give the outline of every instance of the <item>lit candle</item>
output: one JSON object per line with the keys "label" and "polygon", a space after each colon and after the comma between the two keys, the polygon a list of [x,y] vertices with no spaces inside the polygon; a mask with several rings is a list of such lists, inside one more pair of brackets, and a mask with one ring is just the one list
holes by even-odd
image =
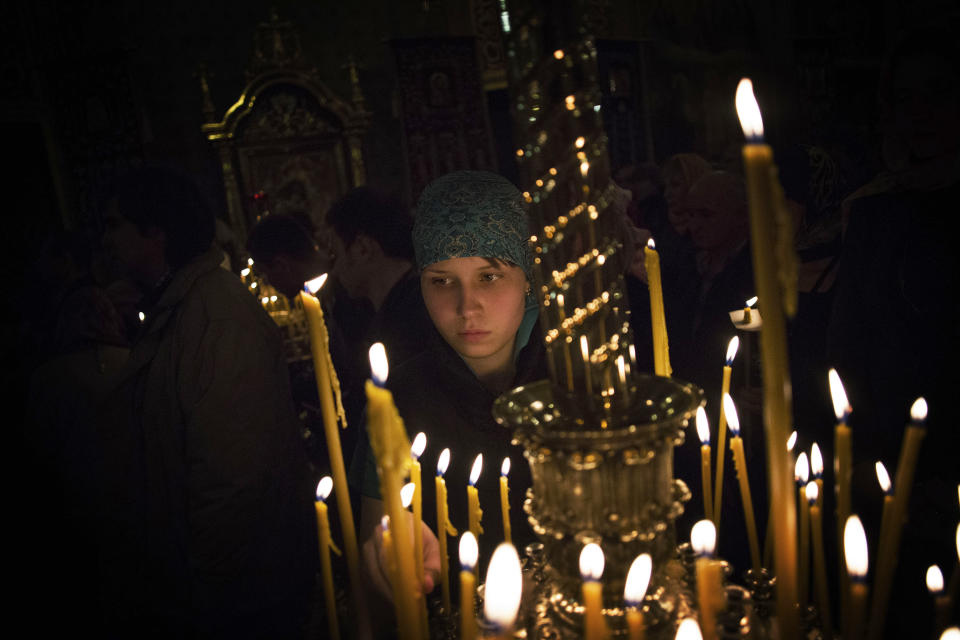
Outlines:
{"label": "lit candle", "polygon": [[511,637],[521,602],[523,577],[520,560],[516,550],[510,543],[502,543],[495,549],[488,566],[485,584],[484,617],[494,630],[495,637],[506,640]]}
{"label": "lit candle", "polygon": [[[894,501],[892,484],[888,473],[885,467],[881,461],[876,461],[875,468],[878,482],[884,494],[879,541],[884,541],[889,534],[890,523]],[[881,560],[878,559],[878,566]]]}
{"label": "lit candle", "polygon": [[724,406],[731,432],[731,449],[733,453],[735,468],[737,472],[747,531],[753,570],[758,574],[761,567],[759,545],[757,535],[751,494],[750,492],[748,474],[742,440],[739,435],[740,427],[737,411],[730,395],[726,393],[723,397]]}
{"label": "lit candle", "polygon": [[401,503],[400,486],[410,465],[410,445],[403,423],[399,416],[390,391],[384,388],[388,373],[388,363],[383,345],[376,342],[369,350],[372,378],[366,382],[365,390],[367,399],[368,429],[370,444],[377,461],[381,492],[386,512],[394,526],[392,537],[396,569],[397,583],[402,586],[394,591],[396,598],[394,603],[401,637],[405,640],[420,639],[420,630],[417,600],[423,597],[422,591],[417,588],[414,561],[413,546],[408,527],[399,525],[405,521],[405,511]]}
{"label": "lit candle", "polygon": [[652,560],[649,554],[644,553],[636,557],[628,571],[625,584],[624,596],[629,634],[629,640],[644,640],[645,634],[645,626],[643,617],[642,606],[649,584],[652,571]]}
{"label": "lit candle", "polygon": [[334,587],[330,554],[331,549],[340,556],[340,552],[333,542],[330,530],[326,500],[333,488],[333,479],[325,475],[318,484],[316,491],[316,500],[315,505],[318,528],[320,561],[321,561],[321,572],[327,613],[329,637],[336,639],[340,637],[339,632],[335,593]]}
{"label": "lit candle", "polygon": [[949,620],[951,612],[951,603],[944,591],[944,578],[941,569],[935,564],[928,567],[926,574],[926,585],[928,590],[933,598],[936,612],[935,631],[939,631],[945,627]]}
{"label": "lit candle", "polygon": [[810,527],[813,544],[814,586],[816,600],[821,619],[821,628],[826,640],[831,640],[833,631],[826,571],[822,524],[822,511],[819,486],[816,482],[809,482],[805,489],[805,496],[810,512]]}
{"label": "lit candle", "polygon": [[862,635],[863,618],[866,608],[868,589],[866,582],[866,577],[868,569],[868,552],[866,536],[860,519],[855,515],[850,515],[847,520],[844,529],[844,549],[846,569],[850,579],[850,593],[848,597],[850,611],[846,622],[847,626],[844,630],[844,640],[858,640]]}
{"label": "lit candle", "polygon": [[738,85],[736,99],[737,111],[748,143],[742,148],[749,200],[751,240],[756,295],[765,301],[763,329],[760,334],[763,380],[763,400],[770,501],[776,510],[773,521],[775,545],[776,604],[780,627],[786,639],[799,637],[796,564],[797,554],[795,497],[792,490],[788,454],[782,450],[791,421],[789,370],[787,352],[785,311],[792,315],[796,305],[796,281],[782,278],[796,263],[792,240],[784,235],[790,229],[781,186],[777,183],[772,151],[764,142],[762,118],[749,79],[742,79]]}
{"label": "lit candle", "polygon": [[585,380],[585,387],[592,395],[592,375],[591,366],[590,351],[588,343],[588,339],[586,335],[581,335],[580,338],[581,356],[584,364]]}
{"label": "lit candle", "polygon": [[508,476],[510,469],[510,457],[505,457],[501,465],[500,486],[500,492],[501,510],[503,525],[504,541],[510,543],[511,541],[511,534],[510,511],[508,499],[509,488],[508,483]]}
{"label": "lit candle", "polygon": [[449,580],[449,565],[447,541],[447,536],[457,536],[458,532],[452,525],[449,519],[449,515],[446,485],[443,477],[448,467],[450,458],[450,448],[445,448],[441,453],[438,459],[435,482],[436,498],[436,529],[439,543],[441,566],[440,576],[443,608],[448,615],[451,610],[451,600]]}
{"label": "lit candle", "polygon": [[[723,476],[725,457],[727,423],[723,405],[721,401],[718,425],[718,438],[715,491],[712,515],[719,536],[720,525],[722,512],[721,507],[722,502]],[[729,341],[726,353],[725,364],[723,368],[722,378],[721,399],[724,395],[729,393],[730,382],[733,361],[737,353],[739,345],[739,337],[735,336]]]}
{"label": "lit candle", "polygon": [[604,556],[600,546],[595,543],[588,543],[581,551],[579,562],[581,575],[583,579],[582,592],[584,612],[585,638],[589,640],[601,640],[609,637],[609,631],[603,616],[602,593],[602,585],[600,581],[604,567]]}
{"label": "lit candle", "polygon": [[716,530],[712,522],[708,520],[701,520],[694,525],[691,532],[691,546],[697,555],[696,566],[696,577],[701,630],[706,640],[715,640],[717,636],[717,625],[716,618],[717,612],[723,609],[725,605],[722,583],[722,567],[713,557],[715,548],[716,536]]}
{"label": "lit candle", "polygon": [[[404,509],[408,509],[413,505],[417,491],[417,487],[414,482],[410,482],[401,487],[401,503]],[[425,597],[418,597],[420,607],[419,616],[420,629],[424,639],[429,638],[429,633]],[[415,582],[411,585],[414,589],[418,589],[418,594],[423,594],[423,582],[420,580]],[[414,552],[415,559],[417,549],[415,541]],[[422,531],[419,544],[422,546]],[[416,542],[416,532],[414,538]],[[422,558],[422,549],[420,555]]]}
{"label": "lit candle", "polygon": [[[410,480],[415,489],[412,498],[414,545],[414,564],[417,580],[421,594],[424,590],[423,534],[422,529],[422,474],[419,459],[426,447],[426,435],[421,431],[415,437],[410,449],[411,461]],[[427,636],[428,621],[425,597],[420,597],[420,621],[421,631]]]}
{"label": "lit candle", "polygon": [[809,511],[805,495],[805,488],[809,478],[809,466],[806,453],[801,451],[795,464],[794,479],[797,487],[798,495],[799,521],[799,566],[798,570],[799,578],[799,601],[802,607],[806,604],[808,589],[809,561]]}
{"label": "lit candle", "polygon": [[811,445],[810,460],[810,469],[812,478],[818,487],[818,505],[822,506],[823,494],[823,479],[822,479],[824,467],[822,452],[818,444],[815,442]]}
{"label": "lit candle", "polygon": [[305,283],[305,290],[299,294],[309,326],[311,349],[328,453],[336,495],[337,507],[340,516],[341,530],[354,602],[360,613],[366,616],[366,607],[359,570],[359,556],[352,510],[338,428],[338,421],[346,426],[345,415],[340,397],[340,387],[329,351],[329,340],[321,306],[315,295],[326,282],[326,273]]}
{"label": "lit candle", "polygon": [[645,248],[645,266],[647,275],[651,312],[651,320],[655,367],[655,375],[669,377],[672,373],[669,358],[669,351],[666,327],[661,278],[659,254],[656,250],[654,241],[650,237]]}
{"label": "lit candle", "polygon": [[[835,486],[837,505],[837,537],[840,547],[838,551],[840,557],[844,557],[843,545],[844,541],[843,528],[850,514],[851,504],[852,440],[852,433],[847,423],[852,409],[839,376],[835,369],[831,368],[828,373],[829,388],[836,418],[834,454],[835,458]],[[841,617],[846,618],[850,609],[848,601],[850,590],[848,572],[840,572]],[[843,627],[847,628],[847,621],[843,620]]]}
{"label": "lit candle", "polygon": [[711,470],[711,460],[710,433],[706,413],[702,406],[697,408],[696,417],[696,427],[699,438],[701,442],[701,472],[704,510],[705,518],[712,521],[713,519],[712,509]]}
{"label": "lit candle", "polygon": [[[775,516],[775,508],[771,502],[769,508],[763,553],[763,566],[767,567],[771,566],[774,541],[773,539],[774,529],[772,523]],[[798,437],[798,432],[793,430],[787,440],[786,449],[789,455],[794,450]]]}
{"label": "lit candle", "polygon": [[480,534],[484,533],[481,523],[483,513],[480,507],[478,491],[475,485],[478,480],[482,470],[483,454],[478,454],[472,466],[467,489],[468,501],[468,529],[478,540]]}
{"label": "lit candle", "polygon": [[871,614],[868,629],[868,638],[878,638],[882,635],[899,549],[903,523],[906,518],[916,464],[921,444],[926,432],[925,423],[928,408],[925,399],[921,397],[914,402],[910,409],[911,421],[905,432],[895,477],[894,500],[886,538],[880,540],[880,551],[874,586],[875,591],[871,605]]}
{"label": "lit candle", "polygon": [[749,325],[752,321],[752,312],[751,308],[756,304],[758,300],[758,296],[753,296],[745,302],[745,306],[743,312],[743,324]]}
{"label": "lit candle", "polygon": [[693,618],[687,618],[680,622],[675,636],[675,640],[702,640],[703,637],[697,620]]}
{"label": "lit candle", "polygon": [[461,536],[459,546],[459,557],[461,566],[460,579],[461,610],[460,637],[464,639],[472,639],[477,637],[477,626],[474,609],[474,600],[476,579],[474,573],[476,569],[478,557],[477,539],[471,532],[467,531]]}

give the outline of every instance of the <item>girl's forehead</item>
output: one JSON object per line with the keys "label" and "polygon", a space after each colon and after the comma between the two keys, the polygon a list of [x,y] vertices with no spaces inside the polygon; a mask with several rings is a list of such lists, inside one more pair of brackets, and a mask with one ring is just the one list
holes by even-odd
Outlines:
{"label": "girl's forehead", "polygon": [[424,268],[424,272],[468,272],[493,268],[499,269],[510,268],[520,268],[496,258],[480,257],[457,257],[440,261],[429,265]]}

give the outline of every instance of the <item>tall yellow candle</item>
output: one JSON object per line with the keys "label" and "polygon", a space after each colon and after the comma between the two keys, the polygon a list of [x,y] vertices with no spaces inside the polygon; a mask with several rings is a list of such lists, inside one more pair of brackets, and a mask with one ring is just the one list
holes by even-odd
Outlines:
{"label": "tall yellow candle", "polygon": [[508,543],[512,543],[511,536],[510,511],[508,497],[509,490],[508,481],[508,476],[510,469],[510,457],[505,457],[501,465],[500,486],[500,492],[501,512],[503,524],[504,541]]}
{"label": "tall yellow candle", "polygon": [[390,517],[386,515],[382,517],[380,526],[382,538],[382,545],[386,568],[387,577],[389,578],[394,604],[401,601],[403,590],[403,585],[398,574],[397,559],[396,550],[390,525],[391,521]]}
{"label": "tall yellow candle", "polygon": [[351,586],[351,594],[359,614],[366,616],[366,605],[360,578],[358,549],[353,516],[338,428],[338,420],[346,426],[344,411],[340,399],[339,384],[329,351],[329,340],[319,300],[314,296],[327,280],[325,274],[304,284],[307,289],[299,294],[309,326],[311,348],[329,458],[334,484],[343,540]]}
{"label": "tall yellow candle", "polygon": [[708,520],[701,520],[695,524],[691,532],[691,546],[697,555],[696,566],[696,574],[700,624],[703,636],[707,640],[717,640],[717,613],[725,607],[725,601],[722,583],[722,565],[713,558],[716,538],[716,531],[712,522]]}
{"label": "tall yellow candle", "polygon": [[701,442],[701,473],[704,509],[705,518],[712,521],[713,519],[712,505],[711,474],[711,460],[710,433],[706,413],[703,407],[698,407],[696,414],[696,427],[699,438]]}
{"label": "tall yellow candle", "polygon": [[[426,435],[421,431],[415,437],[411,449],[411,461],[410,480],[414,487],[414,492],[412,499],[414,542],[414,558],[417,581],[422,594],[424,590],[423,534],[422,529],[422,474],[419,459],[426,447]],[[428,638],[428,620],[425,597],[420,597],[420,625],[424,638]]]}
{"label": "tall yellow candle", "polygon": [[451,611],[451,600],[449,578],[449,563],[447,537],[459,535],[449,519],[449,514],[446,485],[443,477],[447,469],[450,458],[450,448],[445,448],[441,453],[438,459],[435,482],[436,498],[436,530],[439,544],[441,567],[440,577],[443,608],[448,615]]}
{"label": "tall yellow candle", "polygon": [[911,422],[906,429],[901,448],[895,479],[894,500],[886,539],[881,539],[879,558],[874,588],[875,592],[871,606],[868,638],[879,638],[883,631],[899,549],[903,523],[906,518],[916,464],[922,442],[926,432],[925,423],[928,409],[925,399],[921,397],[914,402],[910,410]]}
{"label": "tall yellow candle", "polygon": [[944,578],[941,570],[938,565],[934,564],[929,566],[925,575],[927,589],[934,601],[934,606],[936,614],[934,629],[935,633],[938,633],[945,628],[949,621],[951,613],[951,602],[949,597],[944,593]]}
{"label": "tall yellow candle", "polygon": [[588,543],[581,552],[579,562],[582,579],[582,595],[584,611],[584,633],[586,640],[603,640],[609,637],[609,631],[603,615],[602,594],[602,585],[600,581],[604,567],[604,556],[600,547],[595,543]]}
{"label": "tall yellow candle", "polygon": [[[719,535],[722,512],[721,508],[722,502],[723,476],[726,451],[726,438],[727,424],[722,401],[721,402],[718,426],[716,477],[714,488],[715,493],[712,513],[719,540]],[[729,392],[733,361],[737,353],[739,345],[739,337],[735,336],[729,341],[722,376],[721,400]]]}
{"label": "tall yellow candle", "polygon": [[628,627],[629,640],[645,640],[645,626],[642,608],[643,603],[650,581],[652,570],[652,560],[650,555],[645,553],[637,556],[629,568],[625,583],[624,597]]}
{"label": "tall yellow candle", "polygon": [[[829,369],[828,378],[833,407],[837,420],[834,435],[835,475],[835,486],[837,505],[837,538],[839,545],[838,551],[840,558],[844,558],[844,527],[851,510],[852,437],[851,430],[846,423],[852,410],[840,378],[835,369]],[[840,610],[843,628],[847,627],[847,617],[850,610],[849,597],[851,592],[848,572],[840,570]]]}
{"label": "tall yellow candle", "polygon": [[844,529],[844,549],[846,569],[849,576],[850,592],[848,599],[850,609],[849,614],[845,617],[844,640],[860,640],[863,634],[863,618],[866,611],[868,594],[868,587],[866,583],[866,577],[868,569],[868,553],[866,537],[862,524],[856,514],[848,517]]}
{"label": "tall yellow candle", "polygon": [[321,572],[328,622],[328,631],[329,637],[336,639],[340,637],[330,554],[331,549],[339,556],[340,551],[333,542],[331,535],[326,500],[333,488],[333,482],[331,476],[324,476],[317,485],[315,506],[318,528],[319,550],[321,565]]}
{"label": "tall yellow candle", "polygon": [[664,308],[659,255],[655,248],[655,242],[650,238],[645,249],[645,266],[647,274],[651,311],[651,320],[654,357],[654,367],[656,375],[668,377],[672,374],[669,358],[669,351]]}
{"label": "tall yellow candle", "polygon": [[[414,567],[415,575],[411,587],[415,589],[420,596],[417,598],[420,610],[417,613],[419,617],[419,628],[424,640],[428,640],[429,636],[429,631],[426,606],[426,600],[424,592],[422,579],[416,575],[416,566]],[[401,502],[404,509],[408,509],[414,504],[417,488],[415,482],[409,482],[401,488]],[[414,534],[414,555],[415,563],[417,555],[422,556],[422,531],[418,537],[415,530],[421,525],[415,525]],[[416,554],[418,543],[421,547],[421,554]],[[419,536],[419,543],[416,541]]]}
{"label": "tall yellow candle", "polygon": [[810,525],[813,547],[814,585],[815,597],[821,620],[821,629],[826,640],[832,640],[833,630],[826,570],[823,539],[822,510],[819,502],[820,496],[819,487],[816,482],[810,482],[805,489],[805,498],[810,510]]}
{"label": "tall yellow candle", "polygon": [[824,466],[822,453],[818,444],[815,442],[811,445],[810,458],[810,470],[813,481],[817,484],[818,490],[818,505],[822,507],[823,495],[823,474]]}
{"label": "tall yellow candle", "polygon": [[516,550],[511,543],[501,543],[495,550],[489,562],[485,583],[484,614],[486,621],[493,629],[493,639],[506,640],[513,637],[513,630],[521,602],[523,577],[520,560]]}
{"label": "tall yellow candle", "polygon": [[423,595],[416,582],[413,547],[408,528],[399,524],[405,522],[406,515],[401,503],[400,485],[410,465],[410,444],[403,424],[399,416],[390,391],[382,387],[387,378],[388,366],[385,350],[380,342],[370,348],[370,357],[373,380],[367,380],[366,387],[368,426],[371,447],[377,460],[381,494],[387,514],[395,525],[392,532],[397,581],[401,587],[394,602],[401,637],[405,640],[420,640],[419,607],[418,601]]}
{"label": "tall yellow candle", "polygon": [[484,532],[481,523],[483,513],[480,507],[478,492],[475,485],[478,480],[482,470],[482,466],[483,458],[482,454],[478,454],[472,466],[467,489],[468,503],[468,528],[475,538],[479,539],[479,535]]}
{"label": "tall yellow candle", "polygon": [[799,601],[802,607],[806,605],[808,595],[809,557],[809,544],[810,540],[809,529],[809,510],[805,496],[805,490],[809,477],[809,464],[805,452],[801,452],[797,458],[794,473],[794,479],[798,490],[799,527],[799,553],[798,558],[799,592]]}
{"label": "tall yellow candle", "polygon": [[894,503],[893,490],[889,475],[885,467],[881,461],[877,461],[875,466],[878,482],[884,494],[879,541],[883,542],[889,534],[889,530],[891,515]]}
{"label": "tall yellow candle", "polygon": [[731,439],[730,443],[739,482],[739,486],[743,505],[753,571],[759,573],[761,566],[759,544],[756,529],[752,498],[750,491],[748,474],[742,440],[739,435],[740,427],[737,411],[730,395],[726,394],[723,398],[724,405],[731,433]]}
{"label": "tall yellow candle", "polygon": [[460,638],[465,639],[477,638],[478,629],[475,616],[474,601],[476,582],[475,572],[477,567],[478,553],[477,539],[471,532],[467,531],[461,536],[459,546],[459,557],[461,566],[460,579]]}
{"label": "tall yellow candle", "polygon": [[741,79],[736,98],[738,115],[748,140],[743,149],[744,166],[749,197],[751,243],[756,293],[765,303],[763,328],[760,335],[763,377],[764,417],[768,470],[769,497],[776,510],[773,522],[776,543],[774,549],[777,613],[784,639],[797,639],[800,631],[797,603],[797,593],[795,500],[791,482],[788,454],[782,448],[791,423],[790,388],[784,310],[791,313],[795,310],[796,294],[795,274],[789,276],[791,266],[796,266],[791,243],[783,233],[789,226],[781,188],[776,179],[771,148],[763,143],[763,127],[759,109],[749,79]]}

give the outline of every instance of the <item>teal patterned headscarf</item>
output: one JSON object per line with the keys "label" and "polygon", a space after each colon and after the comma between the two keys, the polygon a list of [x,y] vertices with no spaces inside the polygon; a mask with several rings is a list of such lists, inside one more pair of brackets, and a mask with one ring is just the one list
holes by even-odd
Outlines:
{"label": "teal patterned headscarf", "polygon": [[476,257],[497,258],[521,267],[525,273],[529,282],[533,281],[531,272],[532,260],[528,244],[529,230],[520,192],[506,179],[493,173],[481,171],[457,171],[438,178],[425,188],[416,207],[413,232],[413,241],[417,265],[420,270],[439,261],[460,257]]}

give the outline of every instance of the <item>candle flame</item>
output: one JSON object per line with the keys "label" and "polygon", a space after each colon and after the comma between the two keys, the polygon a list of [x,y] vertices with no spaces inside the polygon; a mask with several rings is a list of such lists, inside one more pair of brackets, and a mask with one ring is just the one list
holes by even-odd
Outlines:
{"label": "candle flame", "polygon": [[928,406],[926,401],[923,397],[919,397],[913,403],[910,410],[911,419],[915,422],[922,422],[926,420],[928,411]]}
{"label": "candle flame", "polygon": [[445,448],[440,454],[438,458],[437,467],[437,475],[442,477],[445,473],[448,467],[450,459],[450,448]]}
{"label": "candle flame", "polygon": [[582,135],[576,139],[575,144],[576,148],[579,149],[583,148],[585,144],[585,139]]}
{"label": "candle flame", "polygon": [[726,366],[731,366],[734,360],[738,350],[740,340],[738,336],[734,336],[729,342],[727,348],[725,362]]}
{"label": "candle flame", "polygon": [[415,437],[411,447],[411,454],[416,461],[421,457],[425,449],[427,441],[425,433],[419,432]]}
{"label": "candle flame", "polygon": [[559,49],[554,51],[553,55],[554,55],[555,59],[559,60],[563,59],[565,54],[563,50]]}
{"label": "candle flame", "polygon": [[958,524],[956,529],[955,540],[956,548],[959,561],[960,559],[960,524]]}
{"label": "candle flame", "polygon": [[652,250],[656,250],[656,246],[653,237],[650,237],[647,242],[647,247],[651,249]]}
{"label": "candle flame", "polygon": [[754,296],[745,301],[745,306],[749,308],[752,308],[758,301],[758,296]]}
{"label": "candle flame", "polygon": [[318,483],[316,491],[316,498],[321,501],[326,501],[333,489],[333,479],[329,476],[324,476]]}
{"label": "candle flame", "polygon": [[763,138],[763,126],[761,114],[754,94],[751,80],[747,78],[742,78],[739,83],[736,92],[735,103],[738,116],[745,136],[749,139]]}
{"label": "candle flame", "polygon": [[712,521],[704,519],[699,521],[692,527],[691,534],[691,547],[698,556],[705,556],[709,557],[713,555],[716,543],[716,528]]}
{"label": "candle flame", "polygon": [[737,411],[732,398],[728,392],[723,397],[723,405],[724,413],[733,437],[739,437],[740,425]]}
{"label": "candle flame", "polygon": [[801,452],[798,457],[795,464],[794,478],[797,483],[806,484],[809,479],[809,465],[807,456],[805,452]]}
{"label": "candle flame", "polygon": [[824,464],[822,454],[819,445],[815,442],[811,445],[810,460],[810,464],[812,476],[816,479],[821,477],[824,469]]}
{"label": "candle flame", "polygon": [[816,482],[812,481],[806,485],[805,490],[805,496],[810,505],[812,505],[816,503],[819,497],[819,488]]}
{"label": "candle flame", "polygon": [[699,625],[696,619],[692,618],[688,618],[681,621],[676,632],[675,640],[702,640],[703,636]]}
{"label": "candle flame", "polygon": [[325,273],[317,277],[307,281],[304,284],[304,289],[312,295],[315,295],[324,285],[327,279],[327,274]]}
{"label": "candle flame", "polygon": [[254,261],[252,258],[248,258],[247,262],[248,266],[250,266],[252,267],[254,263]]}
{"label": "candle flame", "polygon": [[486,619],[502,630],[512,629],[521,603],[522,589],[522,571],[519,556],[511,543],[502,543],[495,549],[488,566],[485,584],[484,614]]}
{"label": "candle flame", "polygon": [[370,347],[368,352],[372,375],[375,381],[381,385],[385,384],[389,373],[389,367],[384,345],[380,342],[376,342]]}
{"label": "candle flame", "polygon": [[400,493],[401,497],[401,501],[403,508],[408,508],[412,503],[416,489],[416,485],[411,482],[404,485],[401,489]]}
{"label": "candle flame", "polygon": [[141,323],[143,323],[145,320],[145,313],[141,311],[142,312],[138,312],[138,318]]}
{"label": "candle flame", "polygon": [[960,627],[954,626],[946,629],[940,636],[939,640],[960,640]]}
{"label": "candle flame", "polygon": [[835,369],[831,368],[828,373],[828,377],[831,396],[835,414],[838,421],[845,422],[847,416],[852,410],[842,383],[838,374]]}
{"label": "candle flame", "polygon": [[624,593],[624,598],[628,606],[638,607],[644,598],[648,588],[652,571],[652,560],[649,554],[645,553],[636,557],[631,565],[627,574]]}
{"label": "candle flame", "polygon": [[384,515],[381,519],[381,529],[385,532],[389,530],[390,526],[390,519],[388,515]]}
{"label": "candle flame", "polygon": [[265,305],[266,304],[269,302],[269,297],[265,296],[261,298],[261,303]]}
{"label": "candle flame", "polygon": [[477,562],[478,554],[478,548],[477,541],[473,533],[467,531],[460,537],[459,548],[459,558],[461,566],[466,570],[473,570]]}
{"label": "candle flame", "polygon": [[589,363],[589,349],[587,337],[586,335],[580,335],[580,344],[582,357],[585,363]]}
{"label": "candle flame", "polygon": [[242,269],[240,273],[242,277],[245,277],[249,275],[251,271],[250,267],[245,267],[247,268]]}
{"label": "candle flame", "polygon": [[844,546],[845,562],[848,574],[853,578],[863,580],[868,572],[868,550],[866,536],[862,523],[857,515],[850,515],[847,520],[844,529]]}
{"label": "candle flame", "polygon": [[579,560],[579,566],[581,574],[584,580],[600,581],[603,573],[605,560],[602,550],[598,544],[594,543],[589,543],[582,548]]}
{"label": "candle flame", "polygon": [[258,284],[257,282],[253,282],[250,286],[251,289],[253,289],[257,288]]}
{"label": "candle flame", "polygon": [[585,161],[580,164],[580,171],[583,177],[586,177],[589,172],[590,166],[589,162]]}
{"label": "candle flame", "polygon": [[483,457],[482,453],[478,454],[472,466],[469,478],[469,484],[474,487],[478,480],[482,470]]}
{"label": "candle flame", "polygon": [[788,438],[787,443],[787,451],[792,452],[795,447],[797,441],[798,435],[797,431],[795,429]]}
{"label": "candle flame", "polygon": [[875,465],[877,478],[881,488],[885,494],[889,494],[892,486],[890,478],[885,466],[881,461],[877,461]]}
{"label": "candle flame", "polygon": [[502,463],[501,468],[501,476],[508,476],[511,468],[511,462],[509,457],[505,457]]}
{"label": "candle flame", "polygon": [[928,590],[934,595],[938,595],[944,590],[944,578],[941,570],[938,565],[934,564],[929,566],[926,573],[926,585]]}
{"label": "candle flame", "polygon": [[710,445],[710,433],[708,421],[705,410],[702,406],[697,408],[696,417],[696,429],[702,445]]}

